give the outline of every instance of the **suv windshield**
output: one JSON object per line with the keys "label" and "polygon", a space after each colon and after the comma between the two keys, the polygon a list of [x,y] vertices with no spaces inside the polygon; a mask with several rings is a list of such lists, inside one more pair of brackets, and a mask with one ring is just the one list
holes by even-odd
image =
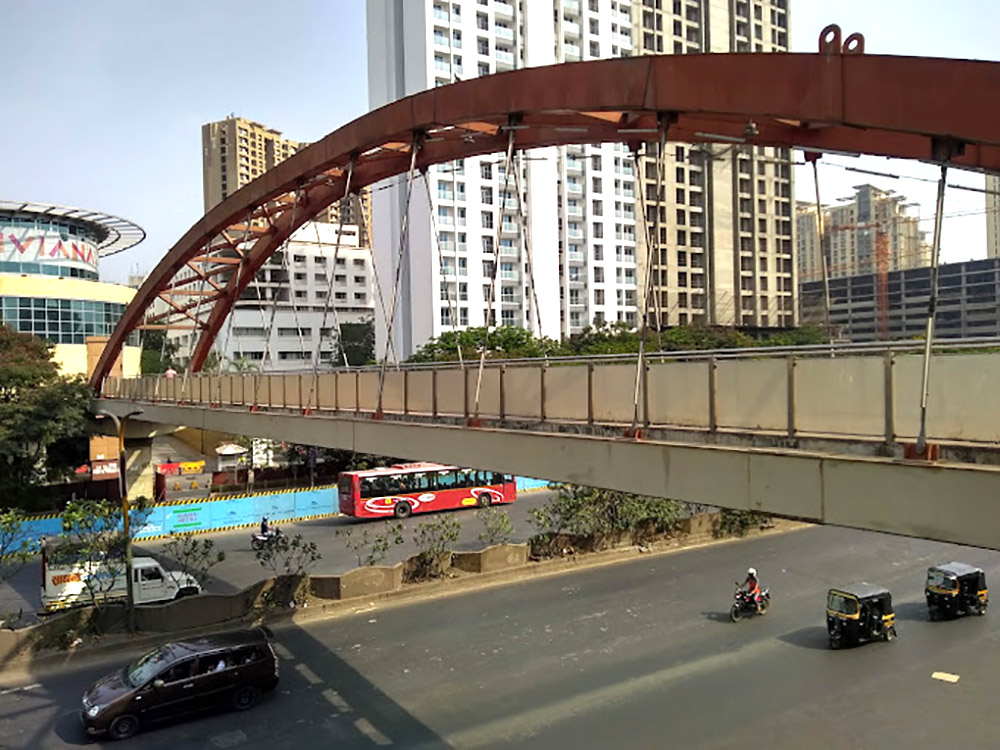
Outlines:
{"label": "suv windshield", "polygon": [[169,664],[169,655],[167,649],[161,648],[142,657],[128,666],[125,671],[129,682],[133,687],[140,687],[144,685]]}

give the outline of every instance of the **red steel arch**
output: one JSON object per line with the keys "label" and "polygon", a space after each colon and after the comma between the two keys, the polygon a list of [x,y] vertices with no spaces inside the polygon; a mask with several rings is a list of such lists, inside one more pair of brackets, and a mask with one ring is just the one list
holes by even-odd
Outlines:
{"label": "red steel arch", "polygon": [[[819,54],[705,54],[622,58],[523,69],[444,86],[401,99],[350,122],[280,164],[224,200],[193,225],[165,255],[134,297],[113,333],[90,380],[98,391],[132,330],[171,316],[183,316],[199,335],[190,366],[199,371],[233,305],[268,257],[278,250],[293,231],[343,196],[349,164],[353,161],[352,191],[407,171],[414,139],[419,139],[418,168],[456,159],[505,151],[510,127],[515,127],[515,149],[579,143],[655,141],[663,124],[671,141],[704,142],[739,139],[749,145],[808,148],[828,152],[863,153],[949,163],[962,168],[1000,171],[1000,125],[992,103],[1000,93],[1000,63],[945,59],[864,55],[853,34],[842,49],[839,29],[830,26],[822,33]],[[168,313],[149,314],[150,306],[159,298],[170,308]],[[748,119],[756,124],[756,133],[748,136]]]}

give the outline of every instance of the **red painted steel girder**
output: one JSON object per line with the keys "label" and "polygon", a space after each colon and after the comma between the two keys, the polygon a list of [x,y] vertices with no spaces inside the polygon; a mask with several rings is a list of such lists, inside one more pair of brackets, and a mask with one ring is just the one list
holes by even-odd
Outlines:
{"label": "red painted steel girder", "polygon": [[[281,247],[292,232],[343,195],[346,171],[353,158],[352,191],[407,171],[413,139],[419,139],[418,168],[459,158],[505,151],[509,126],[514,126],[516,149],[580,143],[657,141],[660,126],[666,124],[669,141],[706,142],[740,140],[750,146],[803,147],[825,152],[862,153],[948,163],[963,168],[1000,171],[1000,123],[989,105],[1000,91],[1000,63],[840,53],[839,29],[835,44],[823,45],[819,54],[711,54],[623,58],[523,69],[444,86],[402,99],[354,120],[276,166],[211,209],[165,255],[128,306],[105,349],[90,381],[96,389],[104,381],[129,334],[140,326],[149,307],[195,257],[224,290],[210,289],[200,305],[187,306],[208,316],[191,361],[192,370],[200,370],[233,304],[268,257]],[[232,258],[232,240],[246,237],[246,258],[228,273],[208,268],[213,252]],[[264,225],[246,231],[247,218]]]}

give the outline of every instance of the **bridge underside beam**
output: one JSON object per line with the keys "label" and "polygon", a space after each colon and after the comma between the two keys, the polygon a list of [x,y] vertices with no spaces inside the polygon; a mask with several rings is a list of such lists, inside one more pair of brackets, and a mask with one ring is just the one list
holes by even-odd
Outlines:
{"label": "bridge underside beam", "polygon": [[[801,452],[609,439],[590,436],[357,419],[332,418],[143,403],[142,421],[199,428],[412,459],[430,460],[737,509],[755,510],[822,523],[984,547],[1000,550],[1000,468],[964,465],[930,464],[875,458],[834,456]],[[134,403],[103,399],[94,407],[124,414]]]}

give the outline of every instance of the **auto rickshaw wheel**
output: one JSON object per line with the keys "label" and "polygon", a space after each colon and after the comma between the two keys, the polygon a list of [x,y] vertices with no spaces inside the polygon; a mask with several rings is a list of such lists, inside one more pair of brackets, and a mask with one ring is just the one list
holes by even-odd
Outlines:
{"label": "auto rickshaw wheel", "polygon": [[894,625],[885,630],[884,638],[887,643],[895,639],[897,634]]}
{"label": "auto rickshaw wheel", "polygon": [[742,611],[738,603],[737,604],[733,604],[730,611],[730,615],[732,622],[739,622],[742,617]]}
{"label": "auto rickshaw wheel", "polygon": [[979,616],[985,615],[987,607],[986,603],[979,602],[976,606],[976,611]]}

